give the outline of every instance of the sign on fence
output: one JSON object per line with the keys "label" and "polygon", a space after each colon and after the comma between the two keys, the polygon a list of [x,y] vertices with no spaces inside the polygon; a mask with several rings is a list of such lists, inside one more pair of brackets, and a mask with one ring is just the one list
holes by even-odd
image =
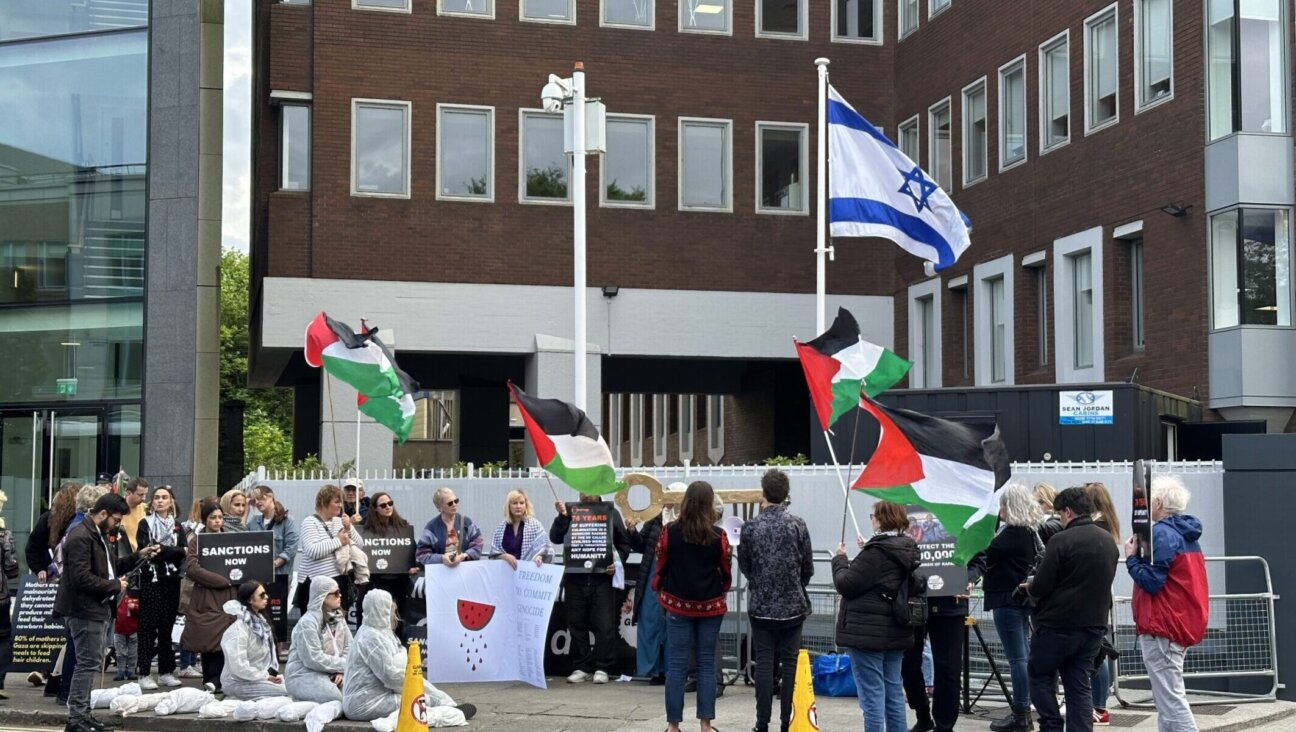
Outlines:
{"label": "sign on fence", "polygon": [[64,625],[54,616],[54,605],[59,585],[57,581],[41,582],[32,573],[22,577],[13,601],[16,609],[12,622],[12,644],[13,658],[9,672],[45,671],[50,668],[64,642]]}
{"label": "sign on fence", "polygon": [[265,583],[272,582],[274,578],[273,532],[269,531],[235,532],[201,533],[196,536],[200,567],[225,577],[235,584],[252,580]]}

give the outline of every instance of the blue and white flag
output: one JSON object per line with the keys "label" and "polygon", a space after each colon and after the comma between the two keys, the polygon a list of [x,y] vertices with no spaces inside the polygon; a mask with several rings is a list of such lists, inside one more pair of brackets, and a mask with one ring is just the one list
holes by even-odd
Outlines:
{"label": "blue and white flag", "polygon": [[829,217],[831,236],[887,238],[912,254],[933,263],[937,271],[952,265],[970,244],[970,223],[945,192],[889,139],[854,109],[830,85],[828,107],[828,139],[830,150]]}

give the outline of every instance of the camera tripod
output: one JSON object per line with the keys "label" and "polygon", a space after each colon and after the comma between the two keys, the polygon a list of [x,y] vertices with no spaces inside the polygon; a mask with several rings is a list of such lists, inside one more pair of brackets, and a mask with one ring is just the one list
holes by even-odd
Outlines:
{"label": "camera tripod", "polygon": [[[964,621],[963,667],[962,671],[963,689],[963,699],[961,714],[971,714],[975,703],[980,700],[993,680],[997,682],[1006,703],[1011,707],[1012,698],[993,655],[990,651],[975,617],[969,614]],[[970,651],[970,637],[973,633],[989,665],[991,674],[984,682],[973,699],[971,692]]]}

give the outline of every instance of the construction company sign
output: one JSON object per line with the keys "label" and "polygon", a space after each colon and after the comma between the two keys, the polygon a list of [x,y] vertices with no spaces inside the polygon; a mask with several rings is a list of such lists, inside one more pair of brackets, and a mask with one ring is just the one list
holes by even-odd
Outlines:
{"label": "construction company sign", "polygon": [[1113,391],[1109,390],[1093,391],[1084,390],[1080,391],[1059,391],[1059,424],[1064,425],[1112,425],[1114,421],[1114,402]]}

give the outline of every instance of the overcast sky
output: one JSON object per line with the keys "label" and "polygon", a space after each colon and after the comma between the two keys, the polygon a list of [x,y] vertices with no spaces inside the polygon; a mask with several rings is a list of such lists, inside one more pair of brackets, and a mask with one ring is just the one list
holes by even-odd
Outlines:
{"label": "overcast sky", "polygon": [[225,12],[224,100],[223,123],[224,137],[222,246],[247,252],[249,231],[250,163],[250,86],[251,64],[250,31],[251,0],[227,0]]}

